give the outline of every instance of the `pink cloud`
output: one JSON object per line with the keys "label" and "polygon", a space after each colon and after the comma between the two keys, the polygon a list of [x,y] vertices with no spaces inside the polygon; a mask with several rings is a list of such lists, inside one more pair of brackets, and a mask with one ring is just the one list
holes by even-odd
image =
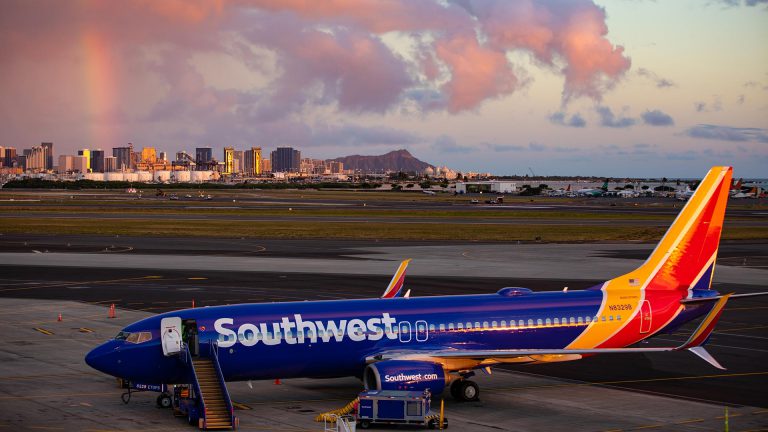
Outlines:
{"label": "pink cloud", "polygon": [[614,47],[607,37],[607,29],[604,10],[589,0],[544,1],[521,0],[512,2],[506,1],[472,2],[469,10],[477,16],[490,41],[501,50],[527,50],[533,53],[536,59],[549,66],[561,68],[565,79],[564,98],[584,96],[599,99],[604,91],[612,87],[630,67],[631,61],[625,57],[621,46]]}
{"label": "pink cloud", "polygon": [[451,71],[451,80],[442,87],[448,96],[448,110],[454,113],[474,108],[485,100],[511,93],[515,88],[517,80],[513,73],[504,53],[481,46],[474,34],[458,34],[446,40],[439,40],[436,44],[436,52],[439,59],[446,63]]}

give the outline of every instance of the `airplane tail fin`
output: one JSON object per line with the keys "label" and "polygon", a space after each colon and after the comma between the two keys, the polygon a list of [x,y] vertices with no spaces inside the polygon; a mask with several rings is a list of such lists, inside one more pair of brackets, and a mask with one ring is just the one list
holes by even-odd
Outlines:
{"label": "airplane tail fin", "polygon": [[706,290],[710,288],[723,225],[724,216],[730,189],[732,172],[732,167],[713,167],[699,185],[695,192],[650,256],[641,267],[625,275],[608,282],[606,288],[617,288],[626,289],[637,288],[643,291],[658,291],[677,292],[688,298],[692,290]]}
{"label": "airplane tail fin", "polygon": [[[668,326],[686,307],[680,300],[694,298],[697,291],[710,290],[732,176],[732,167],[713,167],[708,173],[645,263],[633,271],[606,282],[599,287],[604,293],[603,302],[597,315],[600,319],[600,325],[595,325],[597,319],[567,348],[601,348],[626,346],[653,335]],[[695,346],[691,347],[693,351],[703,351]]]}
{"label": "airplane tail fin", "polygon": [[399,296],[401,292],[404,285],[406,270],[411,259],[407,259],[402,262],[395,273],[391,281],[386,289],[380,298],[394,298]]}

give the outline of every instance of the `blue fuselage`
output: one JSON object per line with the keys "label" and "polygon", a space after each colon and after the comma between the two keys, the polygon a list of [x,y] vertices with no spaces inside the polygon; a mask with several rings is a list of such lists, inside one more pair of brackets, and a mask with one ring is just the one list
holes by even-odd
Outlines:
{"label": "blue fuselage", "polygon": [[176,358],[164,356],[161,348],[160,323],[163,318],[178,317],[184,320],[194,320],[201,345],[216,341],[219,347],[219,360],[225,379],[229,381],[301,377],[361,376],[368,358],[384,352],[447,349],[481,350],[565,348],[595,319],[603,299],[603,292],[597,288],[583,291],[452,296],[229,305],[173,311],[139,321],[125,328],[124,333],[151,332],[151,339],[142,343],[112,340],[94,349],[85,360],[91,365],[107,373],[135,381],[173,383],[184,379]]}

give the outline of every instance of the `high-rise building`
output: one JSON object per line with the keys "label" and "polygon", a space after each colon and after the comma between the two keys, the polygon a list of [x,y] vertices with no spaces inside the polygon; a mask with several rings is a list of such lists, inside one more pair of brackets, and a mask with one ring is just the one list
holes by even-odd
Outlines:
{"label": "high-rise building", "polygon": [[117,171],[116,164],[116,162],[117,158],[113,156],[106,156],[103,158],[104,172],[112,172]]}
{"label": "high-rise building", "polygon": [[166,161],[168,161],[167,157],[167,153],[163,151],[161,151],[160,153],[159,151],[158,161],[168,162]]}
{"label": "high-rise building", "polygon": [[271,160],[269,159],[262,159],[262,173],[267,173],[272,172],[272,167]]}
{"label": "high-rise building", "polygon": [[58,159],[58,163],[57,170],[58,173],[63,173],[72,172],[74,169],[74,157],[71,155],[60,155]]}
{"label": "high-rise building", "polygon": [[52,170],[53,168],[54,155],[53,152],[53,143],[49,142],[44,142],[40,145],[44,148],[45,154],[45,170]]}
{"label": "high-rise building", "polygon": [[47,159],[47,149],[41,146],[37,146],[30,149],[24,149],[23,154],[25,158],[25,169],[38,172],[46,169]]}
{"label": "high-rise building", "polygon": [[6,147],[4,150],[4,166],[7,167],[14,167],[14,164],[16,161],[17,156],[16,149],[12,147]]}
{"label": "high-rise building", "polygon": [[290,147],[279,147],[271,153],[272,172],[298,172],[301,165],[301,152]]}
{"label": "high-rise building", "polygon": [[233,155],[233,172],[239,174],[243,173],[244,169],[244,151],[240,150],[234,150]]}
{"label": "high-rise building", "polygon": [[249,150],[246,150],[244,156],[244,170],[247,175],[254,176],[258,176],[262,174],[262,164],[261,147],[253,147]]}
{"label": "high-rise building", "polygon": [[4,148],[3,146],[0,146],[0,167],[4,167],[4,159],[5,155]]}
{"label": "high-rise building", "polygon": [[223,152],[224,152],[224,156],[223,160],[224,164],[224,169],[223,174],[230,174],[234,173],[234,147],[224,147]]}
{"label": "high-rise building", "polygon": [[116,158],[116,170],[120,171],[124,171],[133,169],[133,166],[131,162],[131,155],[133,151],[132,145],[125,147],[116,147],[112,149],[112,156]]}
{"label": "high-rise building", "polygon": [[79,155],[77,156],[73,156],[73,167],[72,171],[75,172],[84,173],[88,172],[88,166],[90,159],[85,156]]}
{"label": "high-rise building", "polygon": [[337,161],[330,161],[328,165],[329,165],[331,175],[332,174],[343,174],[343,170],[344,170],[343,166],[343,162]]}
{"label": "high-rise building", "polygon": [[86,170],[80,172],[90,172],[91,168],[90,150],[88,149],[83,149],[78,151],[78,156],[82,156],[86,158],[87,159],[87,163]]}
{"label": "high-rise building", "polygon": [[90,164],[92,172],[105,172],[104,165],[104,160],[105,156],[104,151],[100,149],[96,149],[91,151],[90,158]]}
{"label": "high-rise building", "polygon": [[27,168],[26,162],[27,160],[27,156],[22,154],[23,155],[17,155],[14,163],[15,167],[20,169],[24,172]]}
{"label": "high-rise building", "polygon": [[198,147],[195,151],[195,162],[199,170],[207,170],[209,165],[213,159],[213,153],[211,147]]}

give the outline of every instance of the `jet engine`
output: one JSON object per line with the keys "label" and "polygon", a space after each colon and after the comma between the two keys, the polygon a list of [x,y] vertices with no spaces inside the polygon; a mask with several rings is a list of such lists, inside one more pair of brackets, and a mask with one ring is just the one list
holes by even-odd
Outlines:
{"label": "jet engine", "polygon": [[427,389],[434,394],[441,394],[446,385],[447,379],[444,369],[440,364],[422,361],[400,360],[387,360],[368,365],[365,370],[363,378],[365,388],[371,390],[402,390],[421,391]]}

